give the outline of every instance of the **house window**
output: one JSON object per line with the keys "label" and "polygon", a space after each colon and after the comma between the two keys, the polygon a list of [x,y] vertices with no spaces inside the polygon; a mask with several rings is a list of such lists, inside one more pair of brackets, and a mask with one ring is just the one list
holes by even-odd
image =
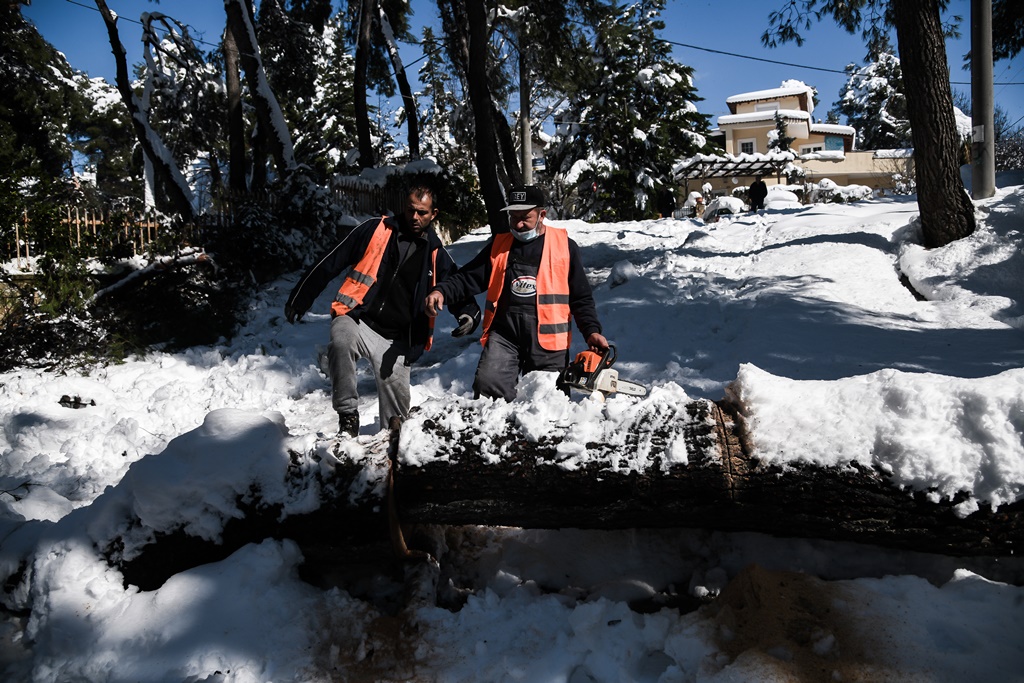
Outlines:
{"label": "house window", "polygon": [[845,151],[845,146],[844,141],[842,137],[830,135],[825,137],[825,149],[829,151]]}
{"label": "house window", "polygon": [[770,111],[777,111],[781,108],[778,102],[769,102],[767,103],[759,103],[755,104],[755,112]]}
{"label": "house window", "polygon": [[738,141],[739,151],[742,154],[751,154],[755,153],[756,148],[755,139],[747,139]]}
{"label": "house window", "polygon": [[800,154],[807,154],[824,151],[824,148],[822,144],[817,144],[813,145],[806,145],[800,147]]}

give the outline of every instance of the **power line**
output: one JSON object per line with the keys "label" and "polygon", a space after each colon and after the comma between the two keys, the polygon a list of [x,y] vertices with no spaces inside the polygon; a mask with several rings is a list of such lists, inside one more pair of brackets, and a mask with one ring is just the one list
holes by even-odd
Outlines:
{"label": "power line", "polygon": [[[223,48],[220,44],[207,41],[195,36],[205,33],[192,25],[182,22],[168,15],[164,15],[190,31],[189,35],[193,43],[198,43],[213,48]],[[67,3],[81,7],[85,9],[100,13],[99,7],[84,4],[75,0],[65,0]],[[118,21],[123,21],[145,27],[143,22],[120,15],[116,15]],[[244,56],[254,56],[240,51],[236,51],[237,54]]]}
{"label": "power line", "polygon": [[741,54],[682,43],[674,41],[662,39],[665,42],[672,45],[717,54],[739,58],[787,66],[840,74],[846,74],[846,71],[804,65]]}
{"label": "power line", "polygon": [[[846,71],[782,61],[747,55],[682,43],[665,39],[660,39],[664,42],[672,45],[716,54],[792,67],[845,75]],[[1003,86],[1014,85],[1024,85],[1024,82],[1009,82],[1007,83],[993,83],[993,85]],[[953,85],[970,85],[970,82],[949,81]]]}
{"label": "power line", "polygon": [[[660,38],[658,39],[671,45],[715,54],[791,67],[844,75],[848,73],[844,70],[840,70],[770,59],[688,44]],[[94,11],[99,12],[98,8],[80,3],[75,0],[64,0],[67,2]],[[1024,82],[1008,82],[1004,83],[994,82],[992,86],[1009,86],[1024,85]],[[201,39],[193,38],[193,42],[200,43],[215,48],[221,46]],[[955,81],[950,81],[950,85],[971,85],[971,82]],[[413,66],[428,56],[426,54],[407,65],[409,67]],[[142,26],[141,22],[118,16],[121,19]],[[197,33],[201,33],[196,28],[186,24],[182,24]]]}

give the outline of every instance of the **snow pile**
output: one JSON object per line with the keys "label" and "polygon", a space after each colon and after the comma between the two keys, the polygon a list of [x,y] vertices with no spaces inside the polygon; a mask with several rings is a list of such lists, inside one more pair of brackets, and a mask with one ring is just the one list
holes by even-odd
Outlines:
{"label": "snow pile", "polygon": [[[329,323],[330,287],[300,324],[288,326],[280,313],[294,277],[260,290],[244,330],[232,343],[175,354],[155,353],[117,365],[61,375],[26,369],[0,376],[0,600],[0,672],[5,680],[214,681],[225,683],[350,680],[723,682],[757,680],[1021,680],[1024,565],[1018,557],[972,558],[917,554],[854,544],[691,529],[597,531],[459,527],[421,529],[439,551],[438,599],[403,604],[404,574],[425,571],[420,564],[390,565],[370,551],[333,548],[328,558],[307,557],[292,540],[267,540],[243,547],[226,559],[179,572],[157,589],[142,591],[109,565],[105,555],[129,557],[159,535],[177,529],[215,540],[256,495],[291,513],[313,510],[324,501],[316,473],[330,473],[338,454],[366,462],[366,475],[348,495],[380,494],[387,478],[370,371],[360,378],[360,438],[337,443],[328,381],[319,368]],[[1021,222],[1024,188],[1013,186],[978,204],[979,231],[945,248],[927,251],[915,246],[917,203],[903,197],[721,216],[716,223],[671,219],[605,224],[559,221],[580,244],[607,337],[617,344],[619,376],[652,388],[648,398],[564,396],[546,375],[524,377],[517,400],[507,404],[471,398],[479,343],[447,334],[454,321],[441,316],[431,352],[413,369],[413,401],[419,411],[402,430],[401,453],[413,463],[438,457],[426,419],[474,441],[487,459],[502,458],[498,429],[521,440],[557,443],[559,466],[576,469],[592,462],[598,442],[615,442],[625,425],[660,424],[686,401],[738,398],[756,456],[784,468],[806,462],[841,469],[853,462],[884,472],[898,485],[958,503],[961,516],[987,503],[1007,510],[1024,497],[1024,350]],[[450,246],[462,264],[479,250],[489,233],[483,229]],[[643,442],[608,463],[628,473],[647,465]],[[690,457],[681,446],[672,452],[677,464]]]}

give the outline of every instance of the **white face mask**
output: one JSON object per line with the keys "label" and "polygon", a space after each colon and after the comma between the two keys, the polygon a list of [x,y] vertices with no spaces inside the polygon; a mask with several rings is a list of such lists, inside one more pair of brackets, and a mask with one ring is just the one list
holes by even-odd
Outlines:
{"label": "white face mask", "polygon": [[526,231],[519,231],[513,228],[509,230],[517,240],[523,242],[530,242],[537,238],[540,234],[539,229],[543,219],[538,215],[533,228]]}
{"label": "white face mask", "polygon": [[521,232],[515,230],[511,230],[512,234],[518,241],[525,242],[531,242],[539,236],[538,230],[535,226],[532,230]]}

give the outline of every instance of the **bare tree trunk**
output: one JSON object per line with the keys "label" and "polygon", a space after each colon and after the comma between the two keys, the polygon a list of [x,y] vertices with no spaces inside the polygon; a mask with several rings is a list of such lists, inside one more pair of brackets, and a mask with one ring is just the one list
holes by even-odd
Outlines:
{"label": "bare tree trunk", "polygon": [[[246,0],[224,0],[228,19],[228,29],[232,31],[258,120],[258,134],[274,157],[278,172],[282,177],[287,176],[296,166],[294,158],[291,136],[276,98],[271,89],[263,67],[255,34],[251,4]],[[263,161],[254,153],[254,167]]]}
{"label": "bare tree trunk", "polygon": [[373,13],[372,14],[373,0],[363,0],[360,9],[360,19],[355,58],[355,70],[353,86],[354,104],[359,152],[359,168],[372,168],[376,163],[373,147],[367,100],[368,69],[371,40]]}
{"label": "bare tree trunk", "polygon": [[469,94],[476,127],[476,160],[481,190],[484,198],[492,233],[508,231],[507,217],[501,210],[505,204],[505,196],[498,177],[500,159],[492,110],[492,101],[486,70],[488,45],[487,18],[484,4],[478,0],[468,0],[466,7],[469,27],[468,58],[468,82]]}
{"label": "bare tree trunk", "polygon": [[145,155],[152,165],[154,176],[154,184],[164,189],[172,209],[186,220],[190,220],[194,217],[193,198],[191,190],[181,171],[177,168],[170,153],[158,135],[148,123],[148,112],[143,111],[132,89],[129,77],[125,50],[120,40],[115,17],[104,0],[96,0],[96,4],[104,20],[116,65],[115,81],[123,102],[128,110],[136,136]]}
{"label": "bare tree trunk", "polygon": [[247,170],[244,119],[241,98],[241,87],[238,48],[230,25],[226,25],[223,44],[226,74],[225,79],[228,103],[229,171],[229,186],[231,193],[239,196],[245,193],[247,186]]}
{"label": "bare tree trunk", "polygon": [[974,209],[961,180],[959,169],[960,140],[956,129],[938,0],[892,0],[891,6],[893,10],[913,141],[919,205],[925,248],[939,247],[971,234],[975,228]]}
{"label": "bare tree trunk", "polygon": [[491,107],[495,133],[501,155],[501,165],[499,169],[503,183],[507,187],[523,184],[519,155],[516,151],[513,133],[503,112],[491,97]]}
{"label": "bare tree trunk", "polygon": [[381,28],[395,74],[395,78],[401,94],[407,120],[408,141],[410,159],[415,160],[420,158],[419,124],[417,107],[393,33],[390,22],[384,9],[378,1],[378,9],[381,22]]}

